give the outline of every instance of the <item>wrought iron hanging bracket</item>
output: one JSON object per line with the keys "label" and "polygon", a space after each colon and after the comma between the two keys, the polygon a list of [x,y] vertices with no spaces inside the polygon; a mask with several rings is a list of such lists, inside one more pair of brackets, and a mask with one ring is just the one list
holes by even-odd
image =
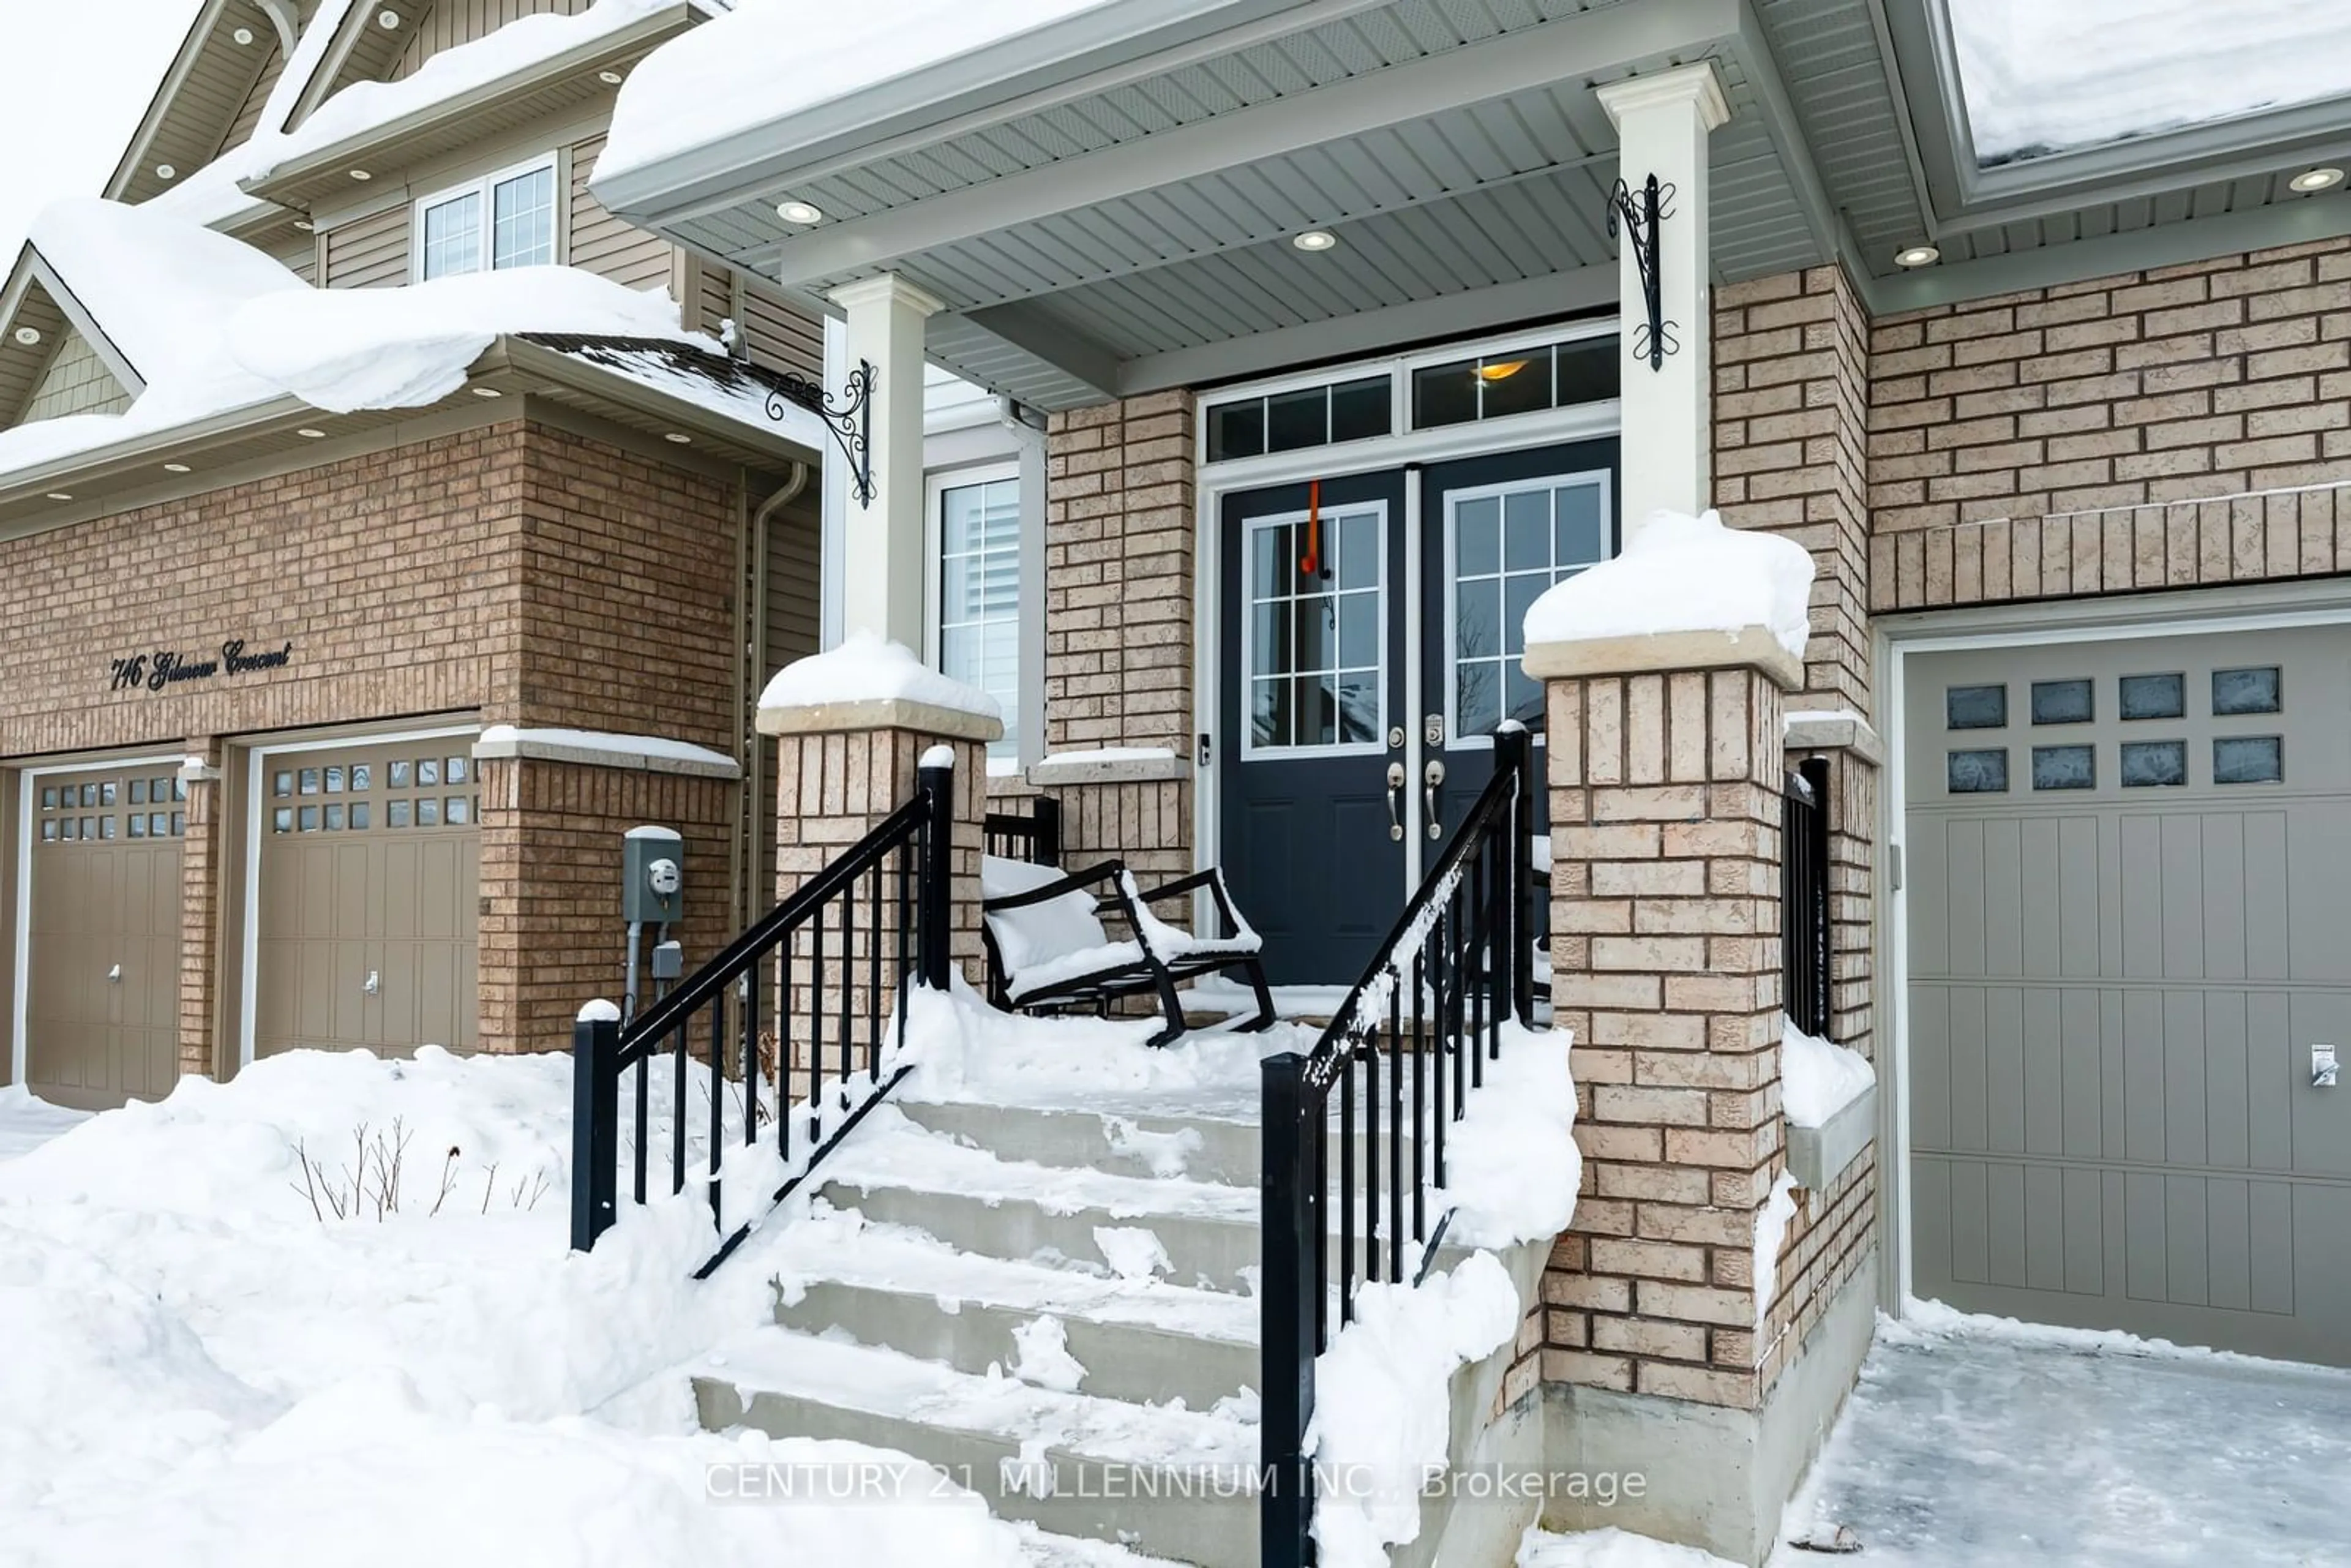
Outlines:
{"label": "wrought iron hanging bracket", "polygon": [[849,465],[850,491],[861,508],[870,508],[875,493],[870,437],[872,401],[878,386],[878,370],[871,361],[862,360],[846,380],[843,397],[838,405],[820,385],[790,371],[782,375],[783,385],[768,392],[767,412],[771,421],[782,423],[788,405],[796,405],[821,418]]}
{"label": "wrought iron hanging bracket", "polygon": [[1609,196],[1606,227],[1612,240],[1622,231],[1632,250],[1642,287],[1646,319],[1635,328],[1632,347],[1635,358],[1646,358],[1654,371],[1661,370],[1664,358],[1678,350],[1678,323],[1663,318],[1658,250],[1660,224],[1670,215],[1676,187],[1661,183],[1652,172],[1637,192],[1618,178]]}

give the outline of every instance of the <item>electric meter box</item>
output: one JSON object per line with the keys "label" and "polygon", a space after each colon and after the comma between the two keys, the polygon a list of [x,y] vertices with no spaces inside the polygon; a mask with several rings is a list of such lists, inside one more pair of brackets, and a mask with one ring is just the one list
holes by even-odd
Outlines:
{"label": "electric meter box", "polygon": [[626,923],[655,925],[676,923],[683,917],[683,836],[673,829],[656,826],[639,826],[625,834],[622,916]]}

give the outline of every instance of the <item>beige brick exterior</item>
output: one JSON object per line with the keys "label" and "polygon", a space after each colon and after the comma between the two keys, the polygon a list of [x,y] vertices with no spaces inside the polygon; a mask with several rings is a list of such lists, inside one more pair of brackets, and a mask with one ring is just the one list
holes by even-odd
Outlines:
{"label": "beige brick exterior", "polygon": [[[1048,754],[1107,747],[1166,747],[1181,759],[1192,756],[1196,549],[1195,412],[1190,393],[1169,391],[1053,416],[1048,436],[1045,697]],[[1064,807],[1064,851],[1073,866],[1114,854],[1148,880],[1174,878],[1192,870],[1192,781],[1187,779],[1055,786]]]}
{"label": "beige brick exterior", "polygon": [[[480,722],[659,734],[736,753],[731,599],[740,500],[734,479],[676,465],[521,416],[0,543],[0,575],[12,584],[9,627],[22,655],[0,696],[0,765],[120,748],[204,757],[225,773],[189,788],[179,1032],[182,1071],[224,1071],[242,956],[239,922],[243,746],[281,731]],[[667,821],[688,833],[689,873],[705,894],[685,933],[690,963],[716,950],[735,864],[736,783],[574,764],[494,760],[484,767],[480,942],[485,1050],[561,1049],[579,1002],[618,985],[618,834],[639,821]],[[237,637],[261,648],[293,643],[287,667],[147,690],[110,690],[110,660],[163,648],[196,653]],[[651,603],[666,624],[658,639],[620,635]]]}

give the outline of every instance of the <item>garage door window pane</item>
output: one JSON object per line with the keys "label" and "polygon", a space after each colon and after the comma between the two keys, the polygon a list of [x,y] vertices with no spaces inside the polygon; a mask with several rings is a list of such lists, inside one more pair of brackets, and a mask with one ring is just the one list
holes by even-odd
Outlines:
{"label": "garage door window pane", "polygon": [[96,786],[91,783],[86,783],[79,787],[78,804],[86,808],[94,806],[96,802]]}
{"label": "garage door window pane", "polygon": [[372,788],[372,767],[369,764],[356,764],[350,768],[350,789],[355,793],[367,791]]}
{"label": "garage door window pane", "polygon": [[465,825],[470,820],[469,802],[466,797],[452,797],[444,801],[444,821],[450,825]]}
{"label": "garage door window pane", "polygon": [[111,816],[99,819],[99,836],[102,841],[114,840],[117,836],[117,819]]}
{"label": "garage door window pane", "polygon": [[408,828],[411,824],[413,807],[410,801],[403,800],[396,800],[387,803],[388,827],[393,829]]}
{"label": "garage door window pane", "polygon": [[1947,727],[1955,730],[2004,727],[2007,722],[2005,685],[1993,685],[1950,687],[1946,694]]}
{"label": "garage door window pane", "polygon": [[330,766],[324,769],[325,780],[324,789],[327,793],[338,794],[344,791],[345,771],[343,768],[339,766]]}
{"label": "garage door window pane", "polygon": [[367,831],[371,825],[371,808],[368,802],[359,801],[351,804],[350,810],[350,824],[352,831]]}
{"label": "garage door window pane", "polygon": [[440,761],[434,758],[419,759],[416,764],[416,781],[419,788],[436,786],[440,783]]}
{"label": "garage door window pane", "polygon": [[319,830],[320,812],[318,807],[301,807],[298,819],[299,831],[303,832],[312,832]]}
{"label": "garage door window pane", "polygon": [[341,802],[327,805],[324,810],[324,829],[329,831],[342,831],[345,825],[345,809]]}
{"label": "garage door window pane", "polygon": [[2085,678],[2032,683],[2031,690],[2032,720],[2036,725],[2089,723],[2095,717],[2093,683]]}
{"label": "garage door window pane", "polygon": [[389,763],[389,788],[402,789],[410,787],[412,773],[411,764],[405,760],[398,760]]}
{"label": "garage door window pane", "polygon": [[2281,711],[2281,672],[2277,666],[2216,670],[2212,676],[2212,712],[2217,716],[2273,713]]}
{"label": "garage door window pane", "polygon": [[2089,746],[2055,746],[2032,747],[2032,788],[2037,790],[2087,789],[2095,788],[2095,749]]}
{"label": "garage door window pane", "polygon": [[444,765],[444,779],[446,783],[453,786],[466,783],[469,763],[466,758],[461,756],[446,758]]}
{"label": "garage door window pane", "polygon": [[2217,737],[2214,742],[2214,782],[2220,785],[2283,782],[2282,737]]}
{"label": "garage door window pane", "polygon": [[134,839],[145,838],[146,817],[141,813],[132,813],[128,818],[128,837]]}
{"label": "garage door window pane", "polygon": [[128,803],[134,805],[141,805],[146,803],[146,781],[142,779],[135,779],[129,781],[128,789]]}
{"label": "garage door window pane", "polygon": [[76,819],[68,818],[62,820],[59,836],[63,841],[78,841],[78,830]]}
{"label": "garage door window pane", "polygon": [[1947,785],[1950,793],[2006,792],[2009,788],[2007,752],[2003,747],[1952,751],[1947,755]]}
{"label": "garage door window pane", "polygon": [[291,808],[279,808],[273,812],[273,832],[283,833],[293,831],[294,813]]}
{"label": "garage door window pane", "polygon": [[2119,710],[2122,720],[2179,718],[2185,714],[2184,674],[2178,674],[2123,676],[2119,682]]}
{"label": "garage door window pane", "polygon": [[2151,742],[2126,742],[2120,746],[2120,783],[2126,788],[2183,786],[2187,783],[2186,742],[2174,740]]}
{"label": "garage door window pane", "polygon": [[440,826],[440,811],[439,801],[435,799],[426,798],[416,800],[416,823],[419,828]]}

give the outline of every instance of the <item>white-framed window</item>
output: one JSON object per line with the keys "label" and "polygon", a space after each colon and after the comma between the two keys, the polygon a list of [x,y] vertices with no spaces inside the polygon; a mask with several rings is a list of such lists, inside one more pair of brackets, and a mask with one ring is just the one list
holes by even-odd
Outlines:
{"label": "white-framed window", "polygon": [[933,659],[944,674],[988,693],[1003,709],[1004,735],[988,747],[991,771],[1017,771],[1021,756],[1022,680],[1021,655],[1021,496],[1018,465],[935,475],[928,486],[937,572],[931,591]]}
{"label": "white-framed window", "polygon": [[555,263],[559,260],[559,170],[553,152],[425,197],[416,202],[412,248],[415,280]]}
{"label": "white-framed window", "polygon": [[1386,507],[1377,501],[1330,508],[1315,517],[1298,512],[1249,518],[1244,528],[1242,665],[1248,679],[1242,758],[1357,755],[1383,751],[1387,716]]}
{"label": "white-framed window", "polygon": [[1450,492],[1446,496],[1447,652],[1446,729],[1455,747],[1485,746],[1501,718],[1516,718],[1540,732],[1542,716],[1541,685],[1522,672],[1524,614],[1548,588],[1609,558],[1614,549],[1610,475],[1600,472],[1545,476]]}

